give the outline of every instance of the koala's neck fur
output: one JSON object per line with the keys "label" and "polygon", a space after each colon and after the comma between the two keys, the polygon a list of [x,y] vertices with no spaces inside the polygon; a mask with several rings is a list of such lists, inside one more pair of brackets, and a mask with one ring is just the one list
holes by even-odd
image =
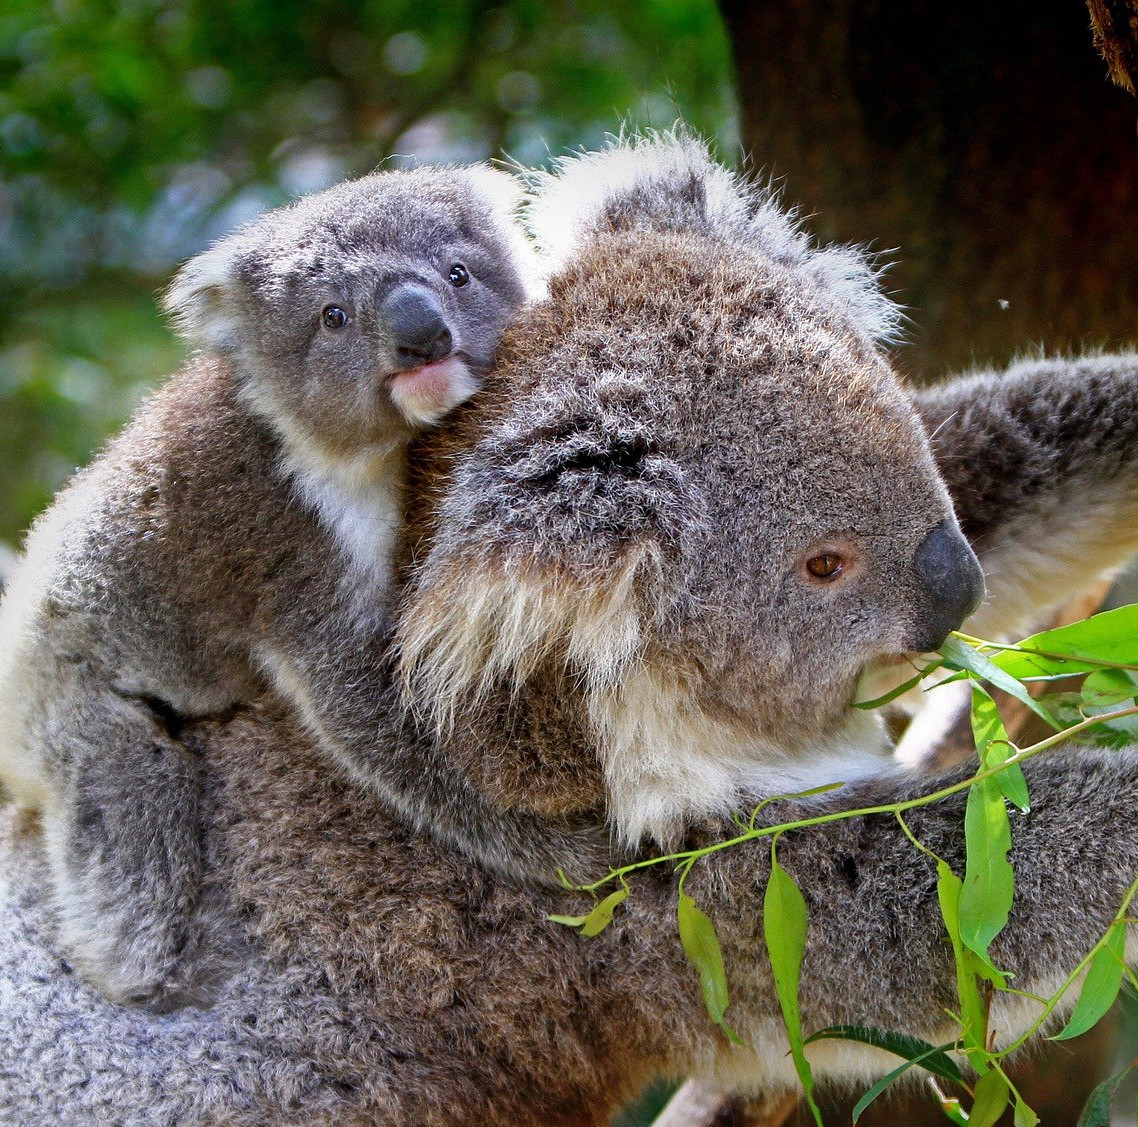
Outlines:
{"label": "koala's neck fur", "polygon": [[302,434],[286,434],[280,469],[289,476],[301,501],[317,515],[349,562],[354,578],[385,586],[390,581],[392,553],[399,534],[406,472],[405,446],[394,442],[346,454],[328,450]]}
{"label": "koala's neck fur", "polygon": [[383,589],[390,581],[392,558],[399,531],[406,475],[406,453],[409,433],[401,427],[370,443],[352,443],[336,449],[267,395],[256,380],[242,380],[239,387],[238,397],[277,437],[281,445],[279,470],[290,480],[299,500],[318,518],[349,562],[348,578],[358,583],[372,583]]}

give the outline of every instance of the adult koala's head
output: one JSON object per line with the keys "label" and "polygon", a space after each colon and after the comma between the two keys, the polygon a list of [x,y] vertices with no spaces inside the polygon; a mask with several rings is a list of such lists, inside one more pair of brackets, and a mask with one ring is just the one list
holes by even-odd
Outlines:
{"label": "adult koala's head", "polygon": [[550,299],[530,309],[504,342],[499,368],[469,419],[473,441],[457,457],[435,512],[430,551],[421,558],[401,627],[402,660],[412,693],[434,712],[443,732],[458,729],[472,697],[581,700],[579,725],[602,767],[608,806],[623,837],[668,840],[688,816],[732,807],[747,798],[863,775],[881,746],[874,718],[849,706],[865,663],[885,655],[935,648],[983,597],[982,573],[959,529],[920,425],[877,343],[894,329],[896,314],[862,257],[846,249],[815,249],[767,192],[741,183],[692,139],[665,137],[615,144],[609,151],[568,161],[539,187],[531,221],[551,260]]}

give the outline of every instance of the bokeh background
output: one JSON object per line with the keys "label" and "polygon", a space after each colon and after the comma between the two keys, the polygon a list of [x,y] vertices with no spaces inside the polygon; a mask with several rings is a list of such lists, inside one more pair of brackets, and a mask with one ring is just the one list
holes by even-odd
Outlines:
{"label": "bokeh background", "polygon": [[[13,548],[37,511],[156,382],[177,368],[184,353],[158,314],[156,297],[177,263],[266,207],[383,165],[507,156],[535,166],[572,147],[594,147],[621,125],[665,127],[682,118],[707,137],[722,158],[774,179],[822,239],[866,242],[895,262],[888,283],[910,312],[908,340],[895,351],[898,365],[917,381],[1039,348],[1115,347],[1138,336],[1138,102],[1108,83],[1082,0],[959,0],[952,4],[913,0],[520,0],[0,0],[0,551]],[[1100,1032],[1098,1047],[1043,1069],[1039,1083],[1059,1100],[1044,1122],[1076,1122],[1060,1103],[1077,1073],[1084,1089],[1117,1052]],[[895,1104],[882,1122],[919,1120]]]}

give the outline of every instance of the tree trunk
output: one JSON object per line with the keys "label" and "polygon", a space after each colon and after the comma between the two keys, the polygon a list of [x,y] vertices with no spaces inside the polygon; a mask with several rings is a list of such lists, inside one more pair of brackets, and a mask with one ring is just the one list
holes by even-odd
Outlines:
{"label": "tree trunk", "polygon": [[877,249],[897,248],[887,284],[911,311],[911,344],[897,352],[902,367],[929,377],[979,360],[1002,363],[1018,351],[1043,344],[1049,351],[1093,345],[1117,346],[1138,336],[1138,143],[1135,101],[1109,84],[1084,6],[1074,0],[1042,5],[1033,0],[959,0],[951,4],[910,0],[721,0],[734,51],[746,149],[758,164],[784,180],[787,198],[801,204],[812,230],[827,240],[868,242]]}

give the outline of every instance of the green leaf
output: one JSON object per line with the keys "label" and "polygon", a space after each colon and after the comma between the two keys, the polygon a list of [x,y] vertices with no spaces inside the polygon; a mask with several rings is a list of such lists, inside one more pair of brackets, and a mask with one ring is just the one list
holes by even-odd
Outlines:
{"label": "green leaf", "polygon": [[1119,921],[1112,924],[1105,941],[1090,962],[1077,1003],[1066,1025],[1052,1040],[1065,1040],[1084,1034],[1099,1021],[1112,1006],[1121,988],[1123,975],[1126,932],[1126,923]]}
{"label": "green leaf", "polygon": [[938,1077],[963,1084],[963,1078],[958,1067],[946,1051],[954,1047],[954,1041],[938,1047],[924,1040],[907,1034],[870,1027],[838,1025],[818,1031],[805,1039],[805,1044],[824,1039],[840,1039],[854,1041],[885,1050],[912,1062],[920,1061],[920,1066]]}
{"label": "green leaf", "polygon": [[1121,1082],[1134,1066],[1132,1063],[1125,1068],[1101,1083],[1093,1090],[1085,1103],[1077,1123],[1077,1127],[1111,1127],[1111,1106],[1115,1093]]}
{"label": "green leaf", "polygon": [[1039,1123],[1039,1117],[1017,1092],[1015,1096],[1015,1103],[1013,1119],[1013,1127],[1036,1127]]}
{"label": "green leaf", "polygon": [[[853,1109],[852,1120],[856,1124],[861,1115],[876,1098],[887,1088],[910,1069],[923,1064],[923,1057],[919,1056],[905,1062],[880,1079],[869,1089],[861,1097]],[[929,1056],[943,1050],[930,1046]]]}
{"label": "green leaf", "polygon": [[716,933],[710,918],[698,908],[693,899],[681,890],[678,898],[677,921],[681,944],[686,955],[698,972],[705,1005],[712,1020],[719,1025],[734,1044],[741,1045],[741,1039],[725,1022],[724,1015],[729,1003],[723,958]]}
{"label": "green leaf", "polygon": [[937,1096],[937,1101],[944,1116],[958,1127],[967,1127],[968,1117],[961,1104],[961,1100],[956,1097]]}
{"label": "green leaf", "polygon": [[772,846],[771,872],[764,895],[763,914],[764,935],[780,1005],[797,1074],[818,1127],[822,1127],[821,1116],[813,1095],[813,1077],[804,1052],[804,1043],[798,999],[798,987],[806,940],[807,914],[804,898],[790,874],[779,864]]}
{"label": "green leaf", "polygon": [[936,668],[940,668],[941,662],[935,662],[928,667],[886,693],[870,700],[853,702],[853,707],[865,710],[875,709],[889,703],[915,687],[930,673]]}
{"label": "green leaf", "polygon": [[1058,727],[1045,707],[1035,700],[1020,682],[985,656],[956,636],[950,635],[940,649],[940,653],[951,667],[966,670],[973,675],[987,681],[1019,700],[1053,727]]}
{"label": "green leaf", "polygon": [[974,1098],[968,1121],[970,1127],[993,1127],[1002,1114],[1008,1103],[1010,1096],[1010,1089],[1006,1078],[999,1071],[993,1070],[981,1075],[974,1086]]}
{"label": "green leaf", "polygon": [[958,905],[960,933],[963,944],[986,960],[990,943],[1006,925],[1014,893],[1014,873],[1006,855],[1011,847],[1011,835],[1007,809],[1002,791],[993,777],[976,782],[968,792],[965,819],[966,870]]}
{"label": "green leaf", "polygon": [[1002,651],[991,660],[1005,672],[1018,679],[1063,676],[1095,669],[1103,662],[1138,666],[1138,605],[1130,605],[1095,615],[1085,620],[1034,635],[1022,641],[1016,648]]}
{"label": "green leaf", "polygon": [[629,894],[628,888],[621,888],[606,897],[596,905],[583,921],[581,932],[583,936],[592,937],[604,930],[612,921],[615,908],[627,898]]}
{"label": "green leaf", "polygon": [[942,914],[953,950],[956,969],[958,998],[960,1002],[963,1041],[974,1067],[985,1058],[986,1012],[975,974],[975,956],[965,948],[961,940],[958,909],[963,884],[944,861],[938,863],[938,898]]}
{"label": "green leaf", "polygon": [[1096,670],[1087,676],[1083,684],[1081,692],[1082,699],[1088,708],[1108,710],[1125,703],[1133,704],[1138,690],[1133,673],[1127,670],[1112,668],[1104,668]]}
{"label": "green leaf", "polygon": [[[991,697],[980,685],[972,684],[971,722],[975,742],[982,765],[986,768],[999,766],[1014,754],[1015,750],[1009,740],[997,707]],[[1026,780],[1018,764],[1014,764],[1000,772],[994,777],[1002,793],[1022,814],[1030,811],[1030,802]]]}
{"label": "green leaf", "polygon": [[612,921],[614,909],[629,896],[629,888],[622,888],[612,893],[596,904],[588,914],[579,916],[557,915],[551,914],[546,916],[546,920],[567,926],[581,928],[581,934],[587,937],[595,936],[605,929]]}

